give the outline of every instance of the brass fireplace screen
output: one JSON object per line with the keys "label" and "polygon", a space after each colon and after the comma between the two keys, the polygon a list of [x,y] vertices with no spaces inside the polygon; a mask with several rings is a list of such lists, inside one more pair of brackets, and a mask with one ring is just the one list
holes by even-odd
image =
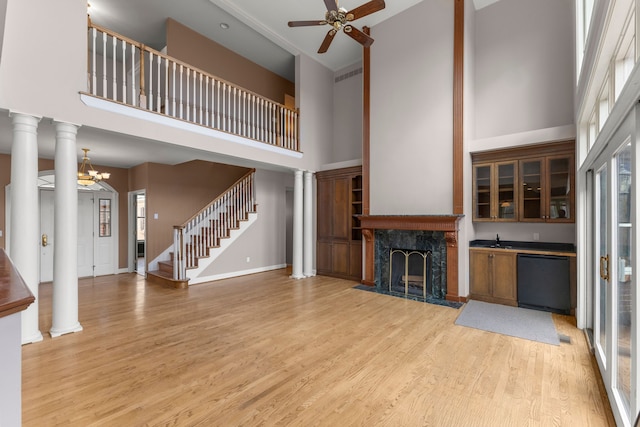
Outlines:
{"label": "brass fireplace screen", "polygon": [[415,295],[423,298],[427,298],[428,292],[431,287],[432,265],[432,251],[407,250],[391,248],[389,254],[389,292],[402,293],[406,295]]}

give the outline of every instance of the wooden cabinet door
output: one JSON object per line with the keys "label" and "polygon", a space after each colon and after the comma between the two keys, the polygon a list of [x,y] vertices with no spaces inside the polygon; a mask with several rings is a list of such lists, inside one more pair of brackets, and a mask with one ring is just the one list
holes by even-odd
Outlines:
{"label": "wooden cabinet door", "polygon": [[484,251],[478,251],[470,250],[470,293],[473,295],[489,297],[492,295],[491,287],[492,273],[492,264],[490,261],[490,252]]}
{"label": "wooden cabinet door", "polygon": [[317,241],[316,267],[319,272],[330,272],[332,268],[332,256],[331,243],[327,242]]}
{"label": "wooden cabinet door", "polygon": [[473,221],[492,221],[495,215],[492,206],[494,205],[492,196],[493,178],[493,164],[478,164],[473,166]]}
{"label": "wooden cabinet door", "polygon": [[362,245],[360,241],[352,241],[350,244],[350,259],[349,266],[350,270],[349,275],[355,278],[362,278]]}
{"label": "wooden cabinet door", "polygon": [[547,202],[546,211],[546,218],[548,222],[575,222],[575,214],[573,205],[574,181],[574,168],[572,156],[557,156],[547,158],[547,173],[546,198]]}
{"label": "wooden cabinet door", "polygon": [[518,184],[517,166],[519,162],[513,161],[497,163],[494,166],[494,186],[492,192],[494,194],[493,203],[493,208],[495,212],[494,220],[498,221],[510,221],[514,222],[518,220],[518,197],[519,191]]}
{"label": "wooden cabinet door", "polygon": [[520,182],[522,186],[520,193],[520,198],[519,213],[520,221],[533,222],[543,222],[545,219],[545,204],[546,200],[544,188],[544,172],[545,162],[543,158],[541,159],[520,160]]}
{"label": "wooden cabinet door", "polygon": [[332,210],[333,188],[333,182],[329,180],[317,180],[317,233],[319,239],[328,238],[332,235]]}
{"label": "wooden cabinet door", "polygon": [[350,258],[349,243],[347,242],[334,242],[331,244],[332,252],[332,271],[338,274],[347,275],[349,274],[349,262]]}
{"label": "wooden cabinet door", "polygon": [[517,255],[514,253],[509,253],[496,251],[491,254],[493,259],[492,261],[493,267],[493,297],[502,300],[517,301],[517,276],[516,272],[517,264]]}
{"label": "wooden cabinet door", "polygon": [[350,202],[350,178],[336,178],[333,186],[332,215],[332,237],[343,239],[350,239]]}

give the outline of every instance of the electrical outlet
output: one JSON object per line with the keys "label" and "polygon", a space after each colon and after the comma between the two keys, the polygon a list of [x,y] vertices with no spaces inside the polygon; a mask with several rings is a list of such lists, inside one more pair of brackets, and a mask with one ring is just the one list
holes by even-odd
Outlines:
{"label": "electrical outlet", "polygon": [[533,240],[535,241],[539,241],[540,237],[539,233],[533,233]]}
{"label": "electrical outlet", "polygon": [[157,220],[159,217],[158,213],[154,213],[153,217]]}
{"label": "electrical outlet", "polygon": [[250,261],[250,257],[246,257],[246,262],[249,263]]}

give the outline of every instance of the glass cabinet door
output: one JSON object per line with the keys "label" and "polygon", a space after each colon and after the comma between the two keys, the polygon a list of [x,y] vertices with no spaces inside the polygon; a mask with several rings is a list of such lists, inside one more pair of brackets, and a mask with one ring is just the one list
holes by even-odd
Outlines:
{"label": "glass cabinet door", "polygon": [[474,187],[473,191],[474,203],[474,220],[484,220],[489,221],[492,219],[491,204],[492,164],[485,164],[483,165],[474,165],[473,171],[474,177]]}
{"label": "glass cabinet door", "polygon": [[498,219],[505,220],[517,220],[516,210],[517,198],[517,193],[516,182],[517,177],[516,168],[516,162],[512,162],[508,163],[496,164],[496,179],[497,187],[496,191],[497,197],[497,204],[496,209]]}
{"label": "glass cabinet door", "polygon": [[547,215],[547,219],[554,220],[560,222],[572,220],[574,213],[571,205],[572,193],[571,170],[573,166],[569,157],[562,157],[558,158],[552,158],[548,159],[548,197],[549,203]]}
{"label": "glass cabinet door", "polygon": [[544,221],[543,214],[543,193],[542,189],[543,183],[543,159],[533,159],[531,160],[522,160],[520,164],[521,178],[520,182],[522,183],[521,194],[521,199],[520,220],[525,221]]}

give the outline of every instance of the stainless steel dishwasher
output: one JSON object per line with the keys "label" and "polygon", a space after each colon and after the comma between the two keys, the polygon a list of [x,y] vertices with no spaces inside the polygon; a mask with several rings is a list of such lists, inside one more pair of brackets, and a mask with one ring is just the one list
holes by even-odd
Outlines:
{"label": "stainless steel dishwasher", "polygon": [[561,256],[526,254],[517,254],[517,273],[518,307],[529,308],[565,314],[570,314],[571,305],[570,290],[570,265],[568,256]]}

